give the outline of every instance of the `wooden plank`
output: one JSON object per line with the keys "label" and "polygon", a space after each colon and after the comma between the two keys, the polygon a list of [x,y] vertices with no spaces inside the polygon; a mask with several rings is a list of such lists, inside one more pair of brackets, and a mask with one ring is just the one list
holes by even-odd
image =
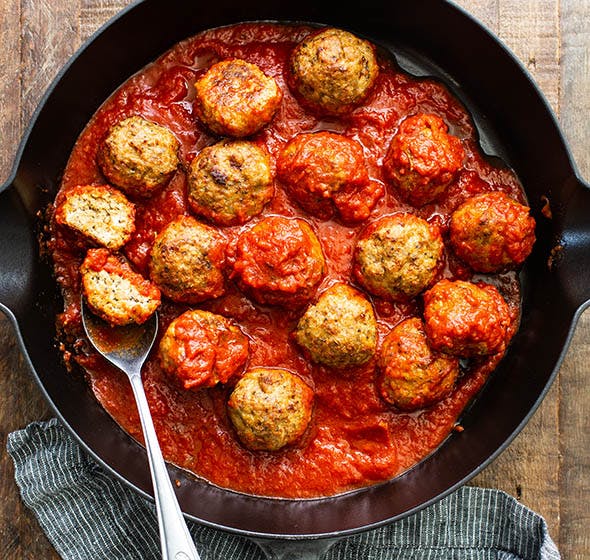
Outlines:
{"label": "wooden plank", "polygon": [[0,14],[0,52],[7,54],[0,58],[0,105],[0,135],[2,147],[0,151],[0,184],[4,183],[8,177],[21,135],[20,118],[21,109],[20,104],[20,62],[19,58],[21,38],[20,33],[20,0],[2,0]]}
{"label": "wooden plank", "polygon": [[[562,458],[560,477],[560,494],[564,497],[561,502],[561,550],[564,558],[578,559],[587,558],[590,553],[590,534],[588,530],[590,519],[590,423],[587,416],[590,405],[589,386],[590,336],[590,311],[582,315],[570,348],[559,375],[561,397],[560,418],[561,443],[560,450]],[[588,181],[590,177],[590,127],[588,123],[590,112],[590,0],[561,0],[561,64],[560,121],[582,176]]]}
{"label": "wooden plank", "polygon": [[468,14],[476,19],[491,31],[497,33],[499,22],[499,12],[500,6],[498,0],[483,1],[481,0],[457,0],[455,3],[464,9]]}
{"label": "wooden plank", "polygon": [[500,37],[512,50],[531,73],[555,111],[559,112],[559,53],[560,40],[559,31],[559,0],[500,0],[499,5],[498,32]]}
{"label": "wooden plank", "polygon": [[21,92],[22,102],[23,124],[27,124],[38,103],[45,91],[61,68],[75,51],[81,42],[78,28],[80,7],[78,0],[63,1],[39,0],[22,0],[22,47],[21,56],[22,78],[22,88]]}
{"label": "wooden plank", "polygon": [[89,37],[100,27],[121,10],[132,3],[128,0],[81,0],[80,5],[80,34],[83,40]]}

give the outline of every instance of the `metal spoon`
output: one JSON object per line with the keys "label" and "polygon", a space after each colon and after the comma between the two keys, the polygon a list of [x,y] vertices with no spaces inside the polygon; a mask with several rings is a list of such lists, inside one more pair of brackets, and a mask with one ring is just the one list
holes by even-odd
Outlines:
{"label": "metal spoon", "polygon": [[162,559],[167,560],[200,560],[181,511],[168,474],[157,438],[141,378],[141,369],[154,343],[158,329],[158,317],[155,313],[147,322],[141,325],[135,324],[123,327],[112,327],[91,313],[82,298],[81,315],[85,331],[90,341],[97,351],[114,365],[127,374],[132,387],[140,417],[148,456],[154,492],[161,541]]}

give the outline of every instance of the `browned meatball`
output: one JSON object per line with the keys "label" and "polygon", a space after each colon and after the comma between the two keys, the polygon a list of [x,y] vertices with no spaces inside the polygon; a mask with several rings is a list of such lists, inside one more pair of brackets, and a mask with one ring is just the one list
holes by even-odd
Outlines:
{"label": "browned meatball", "polygon": [[98,151],[98,162],[102,171],[109,181],[121,188],[131,195],[148,196],[168,181],[176,170],[179,163],[178,154],[179,142],[171,131],[164,127],[138,116],[133,116],[123,120],[111,128],[109,132]]}
{"label": "browned meatball", "polygon": [[345,284],[340,283],[332,286],[322,293],[317,302],[309,307],[299,321],[294,334],[295,339],[301,347],[307,351],[314,362],[335,368],[344,368],[362,365],[373,357],[376,349],[377,331],[376,319],[370,302],[357,290]]}
{"label": "browned meatball", "polygon": [[383,168],[386,176],[393,184],[402,198],[411,204],[418,207],[434,201],[442,195],[461,169],[465,155],[460,139],[448,133],[448,128],[445,122],[437,115],[420,113],[405,119],[394,136],[383,163]]}
{"label": "browned meatball", "polygon": [[454,355],[465,357],[487,355],[503,352],[508,341],[508,336],[511,319],[508,306],[499,291],[493,286],[482,282],[474,283],[459,280],[453,281],[444,279],[440,281],[424,294],[424,311],[425,329],[431,346],[437,350]]}
{"label": "browned meatball", "polygon": [[133,323],[142,324],[156,311],[160,304],[160,291],[155,285],[138,273],[134,271],[122,255],[110,253],[106,248],[89,249],[81,267],[82,290],[89,307],[94,313],[112,325],[121,326]]}
{"label": "browned meatball", "polygon": [[313,390],[299,377],[285,369],[257,368],[246,372],[236,385],[228,401],[228,414],[239,438],[247,448],[254,450],[276,451],[297,441],[304,433],[311,420],[313,404]]}
{"label": "browned meatball", "polygon": [[196,213],[220,225],[230,225],[241,224],[261,213],[264,207],[272,198],[274,193],[273,178],[269,154],[265,149],[251,142],[239,141],[225,141],[203,149],[191,163],[188,179],[188,199],[191,209]]}
{"label": "browned meatball", "polygon": [[438,228],[419,217],[408,213],[399,213],[394,215],[384,217],[369,225],[361,234],[357,243],[354,254],[353,273],[360,283],[372,294],[398,301],[408,300],[418,295],[433,281],[439,269],[444,250],[444,245]]}
{"label": "browned meatball", "polygon": [[192,217],[182,216],[169,223],[156,237],[151,252],[149,265],[151,278],[160,288],[163,294],[174,301],[188,303],[196,303],[222,295],[226,289],[223,271],[225,256],[226,240],[216,229],[200,223]]}
{"label": "browned meatball", "polygon": [[333,132],[323,131],[314,133],[301,133],[292,138],[281,151],[277,159],[277,176],[287,187],[291,197],[308,212],[322,219],[329,219],[336,211],[345,221],[360,221],[367,218],[383,192],[378,183],[370,181],[362,146],[355,140]]}
{"label": "browned meatball", "polygon": [[402,410],[411,411],[430,406],[447,396],[452,390],[459,373],[459,358],[435,351],[429,345],[422,320],[416,316],[399,323],[384,339],[379,355],[379,389],[382,396],[387,402]]}
{"label": "browned meatball", "polygon": [[58,224],[64,225],[77,232],[92,242],[112,250],[118,250],[128,242],[135,230],[135,206],[119,191],[107,185],[83,185],[77,186],[66,192],[64,197],[56,209],[55,219]]}
{"label": "browned meatball", "polygon": [[258,131],[271,121],[282,100],[282,92],[274,78],[268,76],[256,65],[240,59],[228,59],[214,64],[195,83],[196,93],[195,108],[201,121],[214,132],[222,136],[243,137],[251,135]]}
{"label": "browned meatball", "polygon": [[171,322],[160,341],[158,354],[162,369],[175,379],[186,389],[197,389],[203,387],[211,387],[219,383],[225,383],[241,371],[247,360],[249,347],[248,339],[234,322],[220,315],[201,310],[189,310],[180,315]]}
{"label": "browned meatball", "polygon": [[373,45],[344,30],[327,28],[308,36],[294,48],[289,61],[288,82],[290,87],[304,104],[322,114],[337,115],[348,113],[364,100],[377,78],[379,69]]}
{"label": "browned meatball", "polygon": [[323,277],[325,262],[320,242],[311,228],[305,221],[278,216],[268,216],[241,234],[237,242],[232,275],[242,290],[246,292],[259,303],[297,307],[307,302],[314,296],[316,288]]}
{"label": "browned meatball", "polygon": [[468,199],[455,210],[451,217],[449,233],[452,246],[457,256],[469,265],[473,270],[486,273],[503,271],[516,268],[526,260],[532,250],[535,240],[535,220],[529,213],[530,208],[519,203],[503,192],[491,192],[477,195]]}

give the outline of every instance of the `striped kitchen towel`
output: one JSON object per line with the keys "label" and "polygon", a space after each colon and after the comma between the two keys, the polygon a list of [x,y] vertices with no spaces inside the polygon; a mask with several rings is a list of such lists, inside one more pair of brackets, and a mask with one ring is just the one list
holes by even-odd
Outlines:
{"label": "striped kitchen towel", "polygon": [[[15,477],[25,504],[33,511],[49,539],[64,560],[149,560],[161,558],[155,509],[153,504],[107,473],[88,456],[56,418],[46,422],[34,422],[24,429],[10,434],[7,447],[15,466]],[[412,516],[395,523],[337,541],[321,556],[322,560],[493,560],[558,560],[560,555],[548,532],[544,519],[505,493],[490,489],[464,487],[437,503]],[[254,542],[240,536],[189,523],[190,530],[202,560],[263,560],[268,557]],[[300,558],[311,560],[317,556],[304,553],[294,556],[271,555],[275,560]]]}

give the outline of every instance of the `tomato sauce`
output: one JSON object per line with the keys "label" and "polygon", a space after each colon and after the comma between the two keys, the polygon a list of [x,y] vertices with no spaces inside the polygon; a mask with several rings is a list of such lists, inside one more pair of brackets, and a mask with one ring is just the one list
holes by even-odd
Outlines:
{"label": "tomato sauce", "polygon": [[[121,119],[137,114],[169,128],[181,142],[180,157],[185,167],[201,149],[219,140],[198,123],[194,109],[194,82],[212,63],[234,56],[254,63],[279,83],[285,96],[273,121],[252,139],[265,145],[275,162],[278,152],[296,133],[323,130],[338,132],[358,141],[364,150],[370,180],[384,192],[367,220],[351,225],[335,219],[322,220],[306,214],[290,197],[277,180],[274,196],[261,215],[246,224],[221,228],[230,245],[259,219],[272,214],[306,219],[322,243],[327,266],[317,293],[339,280],[357,286],[351,274],[353,249],[358,235],[367,222],[398,211],[409,211],[439,225],[446,241],[450,214],[463,200],[479,192],[502,190],[521,202],[524,198],[521,185],[511,169],[495,167],[481,155],[473,123],[465,108],[438,81],[414,78],[400,70],[393,60],[380,60],[380,75],[367,101],[348,116],[321,120],[304,110],[290,93],[285,76],[286,61],[293,47],[312,30],[308,27],[266,24],[243,24],[207,31],[180,43],[123,84],[96,113],[79,138],[67,166],[56,206],[67,191],[82,184],[105,184],[96,162],[97,147],[109,128]],[[194,391],[184,390],[161,370],[154,351],[143,370],[144,385],[165,459],[219,486],[256,495],[302,498],[332,495],[395,477],[435,450],[453,430],[463,409],[482,387],[502,355],[466,362],[453,394],[429,408],[408,414],[396,411],[381,399],[375,385],[375,362],[340,373],[308,362],[290,336],[302,310],[257,305],[229,279],[226,295],[194,306],[237,320],[250,342],[249,367],[280,366],[299,374],[316,392],[312,423],[301,442],[278,452],[252,452],[239,444],[225,411],[229,390],[225,385]],[[420,111],[435,113],[447,122],[450,132],[460,138],[466,154],[463,170],[441,201],[416,209],[400,201],[382,176],[382,160],[403,117]],[[88,247],[79,238],[54,224],[52,246],[56,278],[64,294],[64,311],[58,319],[64,343],[84,370],[98,401],[130,435],[142,442],[139,418],[127,378],[97,355],[84,340],[79,313],[79,268]],[[156,235],[175,217],[190,214],[186,196],[186,172],[180,168],[167,186],[148,200],[135,200],[137,230],[123,252],[139,272],[147,276],[149,254]],[[378,321],[379,343],[403,318],[420,314],[420,298],[399,305],[370,296]],[[498,286],[510,305],[513,332],[517,327],[519,312],[519,284],[515,273],[484,277]],[[472,272],[449,253],[438,277],[472,279]],[[160,334],[188,306],[173,303],[164,298],[160,312]]]}

